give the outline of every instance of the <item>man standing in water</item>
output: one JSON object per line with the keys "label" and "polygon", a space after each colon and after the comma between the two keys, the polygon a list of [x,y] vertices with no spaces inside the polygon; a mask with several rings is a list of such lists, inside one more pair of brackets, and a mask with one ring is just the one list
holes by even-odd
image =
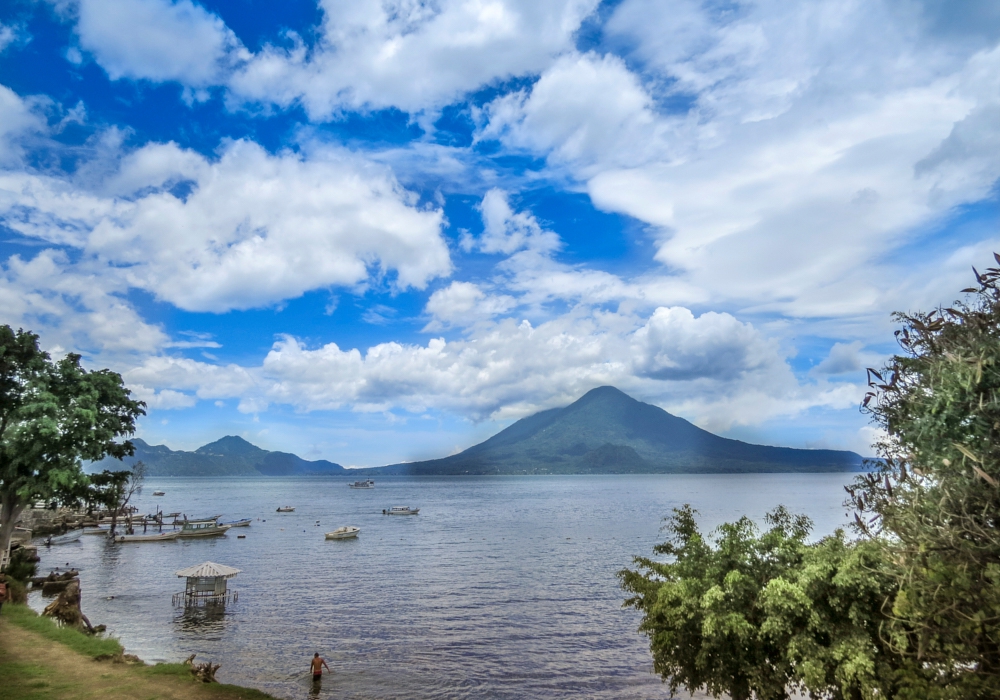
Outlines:
{"label": "man standing in water", "polygon": [[322,675],[322,667],[326,667],[327,671],[331,670],[323,658],[316,652],[311,662],[312,677],[314,683],[319,683]]}

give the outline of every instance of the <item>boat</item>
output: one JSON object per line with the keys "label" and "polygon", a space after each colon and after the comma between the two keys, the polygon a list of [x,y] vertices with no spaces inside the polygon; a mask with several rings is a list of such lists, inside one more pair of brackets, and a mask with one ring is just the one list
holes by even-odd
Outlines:
{"label": "boat", "polygon": [[354,526],[344,526],[325,534],[325,539],[330,540],[356,538],[361,528]]}
{"label": "boat", "polygon": [[387,510],[383,510],[383,514],[390,515],[415,515],[419,513],[419,508],[411,508],[408,506],[394,506]]}
{"label": "boat", "polygon": [[49,536],[44,543],[49,546],[54,545],[59,545],[68,543],[78,541],[83,533],[82,529],[61,534],[63,535]]}
{"label": "boat", "polygon": [[110,527],[94,526],[90,527],[86,527],[83,531],[83,535],[106,535],[110,534]]}
{"label": "boat", "polygon": [[166,492],[162,491],[154,491],[153,494],[153,496],[164,496]]}
{"label": "boat", "polygon": [[190,520],[183,523],[177,536],[181,538],[187,538],[204,537],[222,535],[233,526],[226,524],[220,524],[214,519],[209,520],[195,521]]}
{"label": "boat", "polygon": [[374,488],[375,483],[372,479],[368,479],[363,481],[355,481],[349,484],[349,487],[353,489],[370,489]]}
{"label": "boat", "polygon": [[294,512],[295,508],[296,507],[285,506],[284,507],[280,507],[276,509],[276,512],[283,513],[285,513]]}
{"label": "boat", "polygon": [[180,531],[172,531],[163,533],[123,535],[116,535],[113,541],[122,543],[135,542],[146,542],[169,541],[177,539],[180,535]]}
{"label": "boat", "polygon": [[252,521],[250,518],[246,518],[240,520],[228,522],[229,523],[224,523],[232,527],[249,527]]}

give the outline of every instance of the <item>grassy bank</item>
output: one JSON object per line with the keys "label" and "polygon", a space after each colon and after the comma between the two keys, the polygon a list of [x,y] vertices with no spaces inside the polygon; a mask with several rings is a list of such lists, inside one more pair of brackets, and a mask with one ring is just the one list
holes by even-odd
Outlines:
{"label": "grassy bank", "polygon": [[195,681],[184,664],[130,664],[96,659],[121,656],[123,649],[117,639],[92,637],[72,629],[59,627],[51,619],[39,616],[27,606],[4,604],[0,616],[0,695],[21,700],[137,700],[275,700],[272,696],[256,690],[225,684],[206,684]]}

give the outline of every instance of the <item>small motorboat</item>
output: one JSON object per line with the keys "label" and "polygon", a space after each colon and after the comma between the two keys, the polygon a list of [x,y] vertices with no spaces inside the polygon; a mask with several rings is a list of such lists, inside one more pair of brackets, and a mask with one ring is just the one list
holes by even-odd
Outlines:
{"label": "small motorboat", "polygon": [[166,492],[162,491],[154,491],[153,494],[153,496],[164,496]]}
{"label": "small motorboat", "polygon": [[232,527],[249,527],[252,521],[250,518],[246,518],[240,520],[228,522],[229,523],[224,523]]}
{"label": "small motorboat", "polygon": [[325,539],[331,540],[357,538],[361,528],[354,526],[344,526],[325,534]]}
{"label": "small motorboat", "polygon": [[47,537],[45,543],[47,546],[67,544],[79,540],[84,531],[81,529],[79,530],[71,531],[61,535]]}
{"label": "small motorboat", "polygon": [[283,513],[285,513],[294,512],[295,508],[296,507],[285,506],[284,507],[280,507],[276,509],[276,512]]}
{"label": "small motorboat", "polygon": [[85,535],[106,535],[110,534],[110,528],[101,526],[90,526],[84,528],[83,533]]}
{"label": "small motorboat", "polygon": [[180,535],[180,531],[170,531],[172,532],[150,534],[116,535],[113,541],[122,543],[137,542],[146,542],[169,541],[177,539]]}
{"label": "small motorboat", "polygon": [[183,523],[180,530],[176,533],[179,538],[188,538],[205,537],[223,535],[232,527],[228,524],[220,524],[214,519],[196,521],[190,520]]}
{"label": "small motorboat", "polygon": [[375,487],[375,483],[372,479],[368,479],[363,481],[355,481],[350,483],[349,487],[353,489],[371,489]]}
{"label": "small motorboat", "polygon": [[387,510],[383,510],[383,514],[390,515],[415,515],[419,513],[419,508],[411,508],[408,506],[394,506]]}

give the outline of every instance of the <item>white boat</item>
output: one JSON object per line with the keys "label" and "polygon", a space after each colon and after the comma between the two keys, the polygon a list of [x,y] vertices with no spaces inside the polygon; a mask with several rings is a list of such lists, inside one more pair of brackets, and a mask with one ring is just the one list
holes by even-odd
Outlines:
{"label": "white boat", "polygon": [[228,522],[229,523],[224,523],[232,527],[249,527],[252,521],[250,518],[246,518],[240,520]]}
{"label": "white boat", "polygon": [[284,507],[280,507],[276,509],[276,512],[283,513],[294,512],[295,508],[296,507],[285,506]]}
{"label": "white boat", "polygon": [[363,481],[355,481],[349,484],[349,487],[353,489],[371,489],[375,487],[375,483],[372,479],[368,479]]}
{"label": "white boat", "polygon": [[80,529],[60,535],[48,537],[45,542],[46,545],[59,545],[77,541],[83,533],[83,529]]}
{"label": "white boat", "polygon": [[356,538],[361,528],[354,526],[344,526],[325,534],[325,539],[331,540]]}
{"label": "white boat", "polygon": [[122,543],[135,542],[146,542],[169,541],[177,539],[180,535],[180,531],[169,531],[171,532],[146,534],[118,535],[114,536],[114,541]]}
{"label": "white boat", "polygon": [[110,534],[110,527],[105,527],[98,526],[94,527],[86,527],[83,531],[84,535],[106,535]]}
{"label": "white boat", "polygon": [[187,538],[204,537],[222,535],[233,526],[226,524],[220,524],[214,520],[194,521],[188,521],[183,523],[180,530],[176,535],[181,538]]}
{"label": "white boat", "polygon": [[383,514],[390,515],[415,515],[419,513],[419,508],[411,508],[408,506],[394,506],[387,510],[383,510]]}

